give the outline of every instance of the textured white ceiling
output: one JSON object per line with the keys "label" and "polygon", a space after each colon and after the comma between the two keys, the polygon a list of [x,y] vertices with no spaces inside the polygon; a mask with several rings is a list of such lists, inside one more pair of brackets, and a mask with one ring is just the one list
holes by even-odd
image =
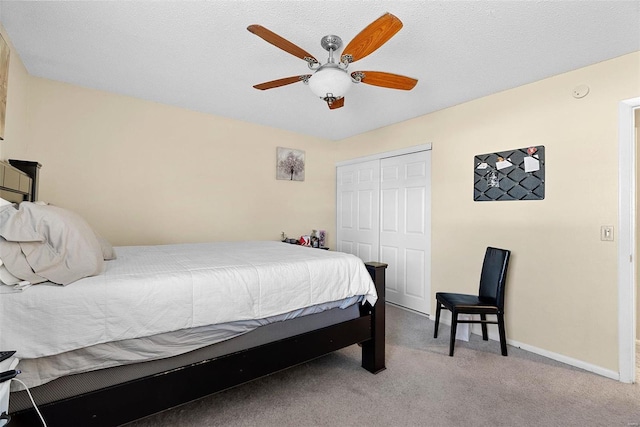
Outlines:
{"label": "textured white ceiling", "polygon": [[[324,138],[337,140],[618,56],[640,50],[640,1],[310,1],[108,2],[36,2],[0,1],[0,19],[29,73],[33,75]],[[330,110],[302,82],[261,92],[251,87],[255,84],[309,72],[305,62],[271,45],[246,30],[249,24],[260,24],[306,50],[324,63],[328,53],[319,45],[322,35],[337,34],[346,44],[366,26],[387,11],[401,19],[405,27],[375,53],[349,66],[350,70],[376,70],[406,75],[420,80],[412,91],[399,91],[362,84],[353,86],[342,109]]]}

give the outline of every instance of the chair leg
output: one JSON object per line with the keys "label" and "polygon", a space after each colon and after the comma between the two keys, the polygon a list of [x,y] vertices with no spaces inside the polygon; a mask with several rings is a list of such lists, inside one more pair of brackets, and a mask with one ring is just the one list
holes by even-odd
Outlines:
{"label": "chair leg", "polygon": [[481,322],[482,334],[483,340],[488,341],[488,334],[486,320],[486,315],[484,314],[480,314],[481,319],[482,323]]}
{"label": "chair leg", "polygon": [[501,313],[497,315],[499,333],[500,337],[501,352],[503,356],[507,356],[507,351],[506,338],[504,320],[504,315]]}
{"label": "chair leg", "polygon": [[437,306],[436,313],[434,329],[434,338],[437,338],[438,333],[439,323],[441,311],[441,306],[440,302],[437,302]]}
{"label": "chair leg", "polygon": [[451,327],[450,343],[449,356],[453,357],[454,353],[454,349],[456,337],[457,324],[458,318],[458,313],[456,312],[452,312]]}

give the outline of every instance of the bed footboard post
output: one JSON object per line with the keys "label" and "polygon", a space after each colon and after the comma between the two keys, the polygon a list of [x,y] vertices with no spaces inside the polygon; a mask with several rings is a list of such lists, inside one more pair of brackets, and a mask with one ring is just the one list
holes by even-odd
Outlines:
{"label": "bed footboard post", "polygon": [[386,369],[385,362],[385,270],[389,264],[374,262],[367,262],[365,265],[374,282],[378,296],[376,304],[370,309],[372,318],[372,339],[362,343],[362,366],[374,374]]}

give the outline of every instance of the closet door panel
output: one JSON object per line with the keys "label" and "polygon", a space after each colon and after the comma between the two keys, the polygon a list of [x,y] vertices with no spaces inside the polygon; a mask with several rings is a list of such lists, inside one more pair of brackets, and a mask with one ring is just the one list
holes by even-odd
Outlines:
{"label": "closet door panel", "polygon": [[397,286],[399,282],[398,277],[398,261],[399,259],[397,247],[381,246],[380,251],[380,257],[381,261],[388,264],[385,274],[386,279],[385,281],[387,292],[388,294],[389,290],[396,292],[398,291]]}
{"label": "closet door panel", "polygon": [[[405,155],[381,159],[381,217],[380,247],[387,249],[381,253],[381,261],[391,265],[392,260],[386,258],[392,253],[397,254],[394,260],[396,274],[386,280],[388,301],[429,315],[431,309],[430,288],[430,175],[430,150]],[[396,248],[393,252],[389,248]]]}
{"label": "closet door panel", "polygon": [[379,187],[380,167],[380,160],[374,160],[356,164],[338,167],[336,180],[337,184],[337,250],[343,252],[354,254],[366,262],[371,261],[379,261],[379,207],[380,191]]}

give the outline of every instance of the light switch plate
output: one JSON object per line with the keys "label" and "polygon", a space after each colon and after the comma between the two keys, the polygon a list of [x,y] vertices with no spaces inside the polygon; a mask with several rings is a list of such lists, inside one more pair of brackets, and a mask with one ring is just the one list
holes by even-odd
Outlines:
{"label": "light switch plate", "polygon": [[614,227],[612,226],[601,226],[601,232],[600,236],[602,241],[613,241],[614,239]]}

